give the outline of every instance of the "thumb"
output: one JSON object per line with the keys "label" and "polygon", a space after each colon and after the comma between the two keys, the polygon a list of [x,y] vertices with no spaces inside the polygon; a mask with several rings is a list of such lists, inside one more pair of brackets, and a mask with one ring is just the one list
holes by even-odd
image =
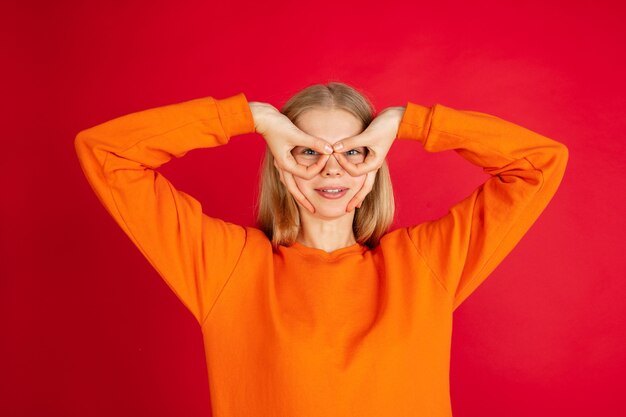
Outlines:
{"label": "thumb", "polygon": [[304,132],[300,131],[297,139],[296,140],[297,144],[299,145],[308,147],[322,154],[333,154],[333,148],[331,144],[325,140],[321,138],[308,134]]}
{"label": "thumb", "polygon": [[337,142],[333,146],[333,150],[336,152],[345,152],[358,147],[363,146],[367,147],[366,138],[367,138],[366,134],[362,133],[351,137],[345,138]]}

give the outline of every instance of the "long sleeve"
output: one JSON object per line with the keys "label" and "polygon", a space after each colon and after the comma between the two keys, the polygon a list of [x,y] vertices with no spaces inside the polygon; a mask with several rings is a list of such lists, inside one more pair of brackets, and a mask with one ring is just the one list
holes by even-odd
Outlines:
{"label": "long sleeve", "polygon": [[241,93],[221,100],[208,97],[141,111],[122,116],[79,132],[75,139],[75,148],[83,171],[101,203],[201,325],[238,261],[246,239],[246,228],[204,214],[200,203],[190,195],[176,189],[157,169],[175,157],[180,158],[192,149],[213,147],[227,144],[232,136],[255,132],[252,115],[245,95]]}
{"label": "long sleeve", "polygon": [[398,132],[398,139],[419,140],[427,152],[454,150],[466,160],[482,169],[491,176],[467,197],[450,208],[447,214],[438,219],[409,227],[407,231],[417,250],[451,298],[454,310],[478,287],[516,245],[542,212],[558,189],[567,166],[568,150],[565,145],[495,116],[473,111],[463,111],[436,104],[431,108],[408,102]]}

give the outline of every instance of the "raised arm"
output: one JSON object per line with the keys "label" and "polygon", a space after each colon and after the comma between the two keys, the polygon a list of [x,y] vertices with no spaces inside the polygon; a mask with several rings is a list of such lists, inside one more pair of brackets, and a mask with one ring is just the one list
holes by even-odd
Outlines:
{"label": "raised arm", "polygon": [[408,102],[398,130],[398,139],[408,139],[420,141],[427,152],[454,150],[471,163],[482,168],[492,176],[473,191],[469,196],[453,206],[447,214],[438,219],[407,228],[410,238],[437,278],[450,294],[454,310],[478,287],[516,245],[543,211],[559,187],[567,165],[568,151],[565,145],[522,127],[494,116],[478,112],[456,110],[437,103],[431,108]]}
{"label": "raised arm", "polygon": [[246,240],[245,228],[204,214],[200,203],[190,195],[176,189],[157,169],[175,157],[182,157],[191,149],[213,147],[227,144],[232,136],[255,132],[254,121],[245,95],[241,93],[224,99],[202,98],[128,114],[79,132],[75,139],[75,148],[83,171],[95,193],[109,213],[198,321],[201,325],[236,264]]}

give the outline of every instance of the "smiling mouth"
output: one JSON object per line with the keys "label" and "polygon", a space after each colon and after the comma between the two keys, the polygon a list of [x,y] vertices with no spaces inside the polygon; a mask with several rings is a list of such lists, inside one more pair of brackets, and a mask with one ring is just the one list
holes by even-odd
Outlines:
{"label": "smiling mouth", "polygon": [[341,198],[345,195],[347,194],[348,189],[343,187],[339,188],[330,188],[316,189],[315,191],[323,197],[327,199],[337,199]]}
{"label": "smiling mouth", "polygon": [[331,193],[338,193],[345,190],[346,189],[320,189],[316,190],[319,191]]}
{"label": "smiling mouth", "polygon": [[316,191],[333,192],[339,192],[347,190],[349,188],[338,186],[332,186],[328,187],[316,189],[315,188]]}

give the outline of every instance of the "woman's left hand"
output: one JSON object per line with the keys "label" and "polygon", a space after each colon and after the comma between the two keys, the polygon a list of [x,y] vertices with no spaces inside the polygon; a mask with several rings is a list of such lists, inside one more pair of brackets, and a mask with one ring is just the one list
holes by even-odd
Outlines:
{"label": "woman's left hand", "polygon": [[[372,190],[376,173],[382,165],[389,150],[397,136],[398,129],[406,108],[402,106],[394,106],[385,109],[379,113],[364,131],[357,135],[339,141],[333,145],[334,155],[341,166],[352,176],[358,176],[367,174],[364,184],[348,204],[346,211],[350,212],[354,207],[360,207],[367,194]],[[364,161],[355,165],[346,158],[342,152],[363,146],[368,147],[368,153]]]}

